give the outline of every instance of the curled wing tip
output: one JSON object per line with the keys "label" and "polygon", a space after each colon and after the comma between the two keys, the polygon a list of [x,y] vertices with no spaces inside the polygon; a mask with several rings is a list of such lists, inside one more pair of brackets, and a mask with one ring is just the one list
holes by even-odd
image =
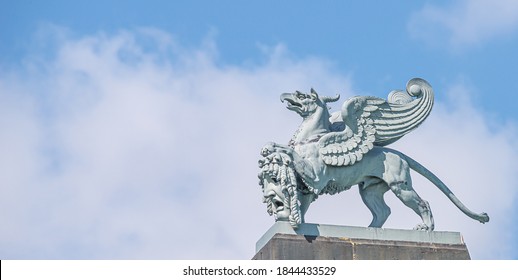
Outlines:
{"label": "curled wing tip", "polygon": [[399,104],[401,105],[409,103],[414,100],[411,94],[398,90],[394,90],[390,92],[387,99],[388,102],[394,104]]}
{"label": "curled wing tip", "polygon": [[394,142],[420,125],[429,115],[433,106],[434,100],[433,90],[430,84],[425,80],[421,78],[413,78],[407,82],[406,91],[392,91],[386,100],[377,97],[363,96],[356,96],[349,99],[344,102],[341,113],[344,124],[352,130],[355,134],[362,133],[365,125],[372,124],[375,135],[374,145],[384,146]]}
{"label": "curled wing tip", "polygon": [[425,91],[431,91],[432,89],[431,85],[425,80],[421,78],[413,78],[407,82],[406,89],[407,93],[411,95],[416,97],[421,96],[424,92]]}
{"label": "curled wing tip", "polygon": [[406,91],[392,91],[387,100],[376,97],[366,96],[357,96],[350,98],[343,103],[341,113],[343,124],[343,130],[330,132],[321,138],[319,142],[319,152],[324,162],[329,165],[338,166],[352,165],[362,159],[364,155],[376,146],[385,146],[393,143],[420,125],[429,115],[434,102],[433,90],[428,82],[420,78],[415,78],[408,81]]}

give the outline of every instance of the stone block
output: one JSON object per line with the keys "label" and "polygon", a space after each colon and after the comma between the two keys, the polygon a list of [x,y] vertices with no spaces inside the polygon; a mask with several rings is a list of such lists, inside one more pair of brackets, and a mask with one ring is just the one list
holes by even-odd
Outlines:
{"label": "stone block", "polygon": [[469,252],[459,232],[432,232],[409,230],[371,228],[309,224],[302,224],[295,232],[288,222],[276,222],[257,243],[254,260],[309,260],[313,259],[322,260],[448,260],[470,260]]}

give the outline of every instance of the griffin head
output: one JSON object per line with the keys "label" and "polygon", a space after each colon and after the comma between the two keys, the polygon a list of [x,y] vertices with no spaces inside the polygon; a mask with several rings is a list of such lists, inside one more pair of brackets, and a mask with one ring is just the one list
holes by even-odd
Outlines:
{"label": "griffin head", "polygon": [[330,97],[324,96],[320,97],[316,91],[312,87],[309,94],[303,93],[299,91],[295,91],[294,93],[284,93],[280,95],[281,102],[287,101],[287,109],[294,111],[303,117],[306,117],[313,114],[319,108],[323,108],[327,110],[326,103],[335,102],[340,98],[340,94],[335,97]]}

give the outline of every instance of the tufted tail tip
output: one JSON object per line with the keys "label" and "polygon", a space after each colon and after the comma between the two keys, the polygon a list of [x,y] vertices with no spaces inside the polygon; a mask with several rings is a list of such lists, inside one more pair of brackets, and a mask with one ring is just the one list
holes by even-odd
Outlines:
{"label": "tufted tail tip", "polygon": [[479,221],[484,224],[485,223],[489,222],[490,219],[487,213],[482,213],[481,212]]}

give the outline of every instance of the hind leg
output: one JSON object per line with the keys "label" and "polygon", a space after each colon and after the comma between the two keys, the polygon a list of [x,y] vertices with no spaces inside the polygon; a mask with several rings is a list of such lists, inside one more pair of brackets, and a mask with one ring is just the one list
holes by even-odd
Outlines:
{"label": "hind leg", "polygon": [[368,179],[359,185],[359,189],[362,200],[371,212],[373,217],[372,221],[368,227],[375,227],[380,228],[385,222],[391,213],[390,209],[387,205],[384,200],[384,194],[389,188],[387,184],[383,181],[376,178]]}
{"label": "hind leg", "polygon": [[411,181],[409,180],[404,182],[396,182],[389,185],[389,186],[392,191],[407,207],[411,208],[414,212],[420,216],[423,222],[422,224],[418,224],[414,229],[419,230],[423,230],[432,231],[434,228],[434,223],[432,214],[431,209],[428,202],[419,197],[419,196],[411,186]]}

